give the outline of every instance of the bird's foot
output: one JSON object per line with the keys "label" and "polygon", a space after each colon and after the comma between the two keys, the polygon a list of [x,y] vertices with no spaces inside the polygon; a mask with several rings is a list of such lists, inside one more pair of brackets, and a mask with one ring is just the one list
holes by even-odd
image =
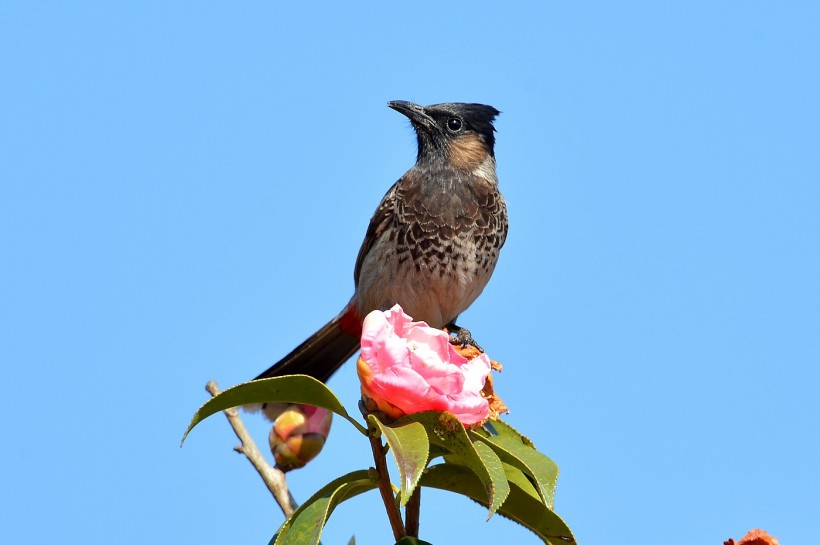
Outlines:
{"label": "bird's foot", "polygon": [[459,345],[463,348],[469,346],[473,346],[482,353],[484,353],[484,351],[473,338],[470,331],[467,329],[459,326],[454,323],[451,323],[446,326],[447,331],[455,336],[450,337],[450,343],[454,345]]}

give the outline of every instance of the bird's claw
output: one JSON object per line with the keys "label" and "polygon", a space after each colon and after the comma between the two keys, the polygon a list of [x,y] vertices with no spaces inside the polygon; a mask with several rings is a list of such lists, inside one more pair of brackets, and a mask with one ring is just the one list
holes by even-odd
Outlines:
{"label": "bird's claw", "polygon": [[482,353],[484,353],[484,349],[480,346],[477,343],[473,338],[470,331],[468,329],[452,324],[448,324],[447,330],[455,335],[450,338],[450,343],[454,345],[459,345],[463,348],[470,346],[474,347]]}

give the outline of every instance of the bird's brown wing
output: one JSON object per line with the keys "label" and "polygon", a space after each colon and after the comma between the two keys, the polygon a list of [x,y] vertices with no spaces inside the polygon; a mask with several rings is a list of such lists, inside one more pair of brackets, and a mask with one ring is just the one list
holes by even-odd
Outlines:
{"label": "bird's brown wing", "polygon": [[393,220],[395,214],[396,198],[397,189],[402,180],[400,179],[388,190],[371,218],[366,234],[359,251],[356,262],[354,272],[354,285],[358,287],[360,273],[363,262],[366,256],[376,241],[389,226]]}

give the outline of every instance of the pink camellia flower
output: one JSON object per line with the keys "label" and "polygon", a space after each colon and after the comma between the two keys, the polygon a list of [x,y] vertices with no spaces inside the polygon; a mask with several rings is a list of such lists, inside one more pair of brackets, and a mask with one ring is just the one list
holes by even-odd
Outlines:
{"label": "pink camellia flower", "polygon": [[415,322],[397,305],[387,311],[373,311],[364,319],[361,343],[361,355],[357,364],[363,395],[373,401],[379,410],[393,418],[428,410],[445,411],[453,414],[465,425],[479,424],[489,417],[489,403],[480,394],[491,368],[490,359],[483,353],[470,360],[460,355],[449,341],[449,335],[422,322]]}

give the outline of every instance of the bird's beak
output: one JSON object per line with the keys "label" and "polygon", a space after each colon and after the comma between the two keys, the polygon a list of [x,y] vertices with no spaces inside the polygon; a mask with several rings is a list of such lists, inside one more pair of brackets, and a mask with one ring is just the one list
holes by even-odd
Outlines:
{"label": "bird's beak", "polygon": [[417,126],[430,128],[435,126],[435,121],[428,115],[423,107],[414,103],[406,101],[391,101],[387,103],[389,107],[401,113],[410,119],[413,124]]}

